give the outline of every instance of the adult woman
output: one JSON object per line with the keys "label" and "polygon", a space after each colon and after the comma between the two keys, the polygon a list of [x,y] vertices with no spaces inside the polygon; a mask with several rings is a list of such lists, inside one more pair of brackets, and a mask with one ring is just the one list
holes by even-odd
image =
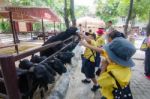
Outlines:
{"label": "adult woman", "polygon": [[147,27],[147,47],[148,47],[146,51],[145,52],[145,75],[149,80],[150,78],[150,22]]}

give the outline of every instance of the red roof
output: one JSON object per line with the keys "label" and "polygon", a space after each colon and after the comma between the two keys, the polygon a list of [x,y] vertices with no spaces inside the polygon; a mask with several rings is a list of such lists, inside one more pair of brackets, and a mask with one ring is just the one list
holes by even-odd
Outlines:
{"label": "red roof", "polygon": [[[12,17],[14,21],[39,21],[37,20],[35,19],[37,18],[33,18],[33,17],[22,14],[16,12],[12,12]],[[1,18],[5,18],[9,19],[9,12],[7,11],[0,11],[0,18],[3,17]]]}
{"label": "red roof", "polygon": [[[13,20],[32,20],[32,21],[44,19],[49,21],[54,22],[54,21],[56,22],[60,22],[60,20],[58,16],[51,10],[48,8],[44,8],[30,7],[5,7],[6,12],[7,11],[11,11],[13,14]],[[1,13],[0,11],[0,16],[2,16],[6,18],[7,18],[9,17],[7,13],[7,16],[6,13]]]}

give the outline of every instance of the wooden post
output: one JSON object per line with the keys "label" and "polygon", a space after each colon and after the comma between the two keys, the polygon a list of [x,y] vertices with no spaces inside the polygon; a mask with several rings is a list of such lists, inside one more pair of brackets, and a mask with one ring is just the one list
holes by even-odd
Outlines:
{"label": "wooden post", "polygon": [[55,26],[56,28],[55,24],[55,20],[54,22],[54,33],[56,36],[55,30]]}
{"label": "wooden post", "polygon": [[13,26],[15,35],[16,43],[20,43],[18,36],[18,34],[16,30],[15,20],[14,22],[13,20]]}
{"label": "wooden post", "polygon": [[60,32],[61,30],[61,22],[60,24]]}
{"label": "wooden post", "polygon": [[14,29],[12,16],[12,12],[10,10],[9,15],[11,28],[11,31],[13,35],[14,44],[16,44],[16,39]]}
{"label": "wooden post", "polygon": [[21,99],[20,91],[19,90],[17,80],[16,70],[14,58],[13,56],[6,56],[0,59],[2,72],[4,78],[6,90],[8,95],[8,99]]}
{"label": "wooden post", "polygon": [[43,38],[44,43],[45,41],[45,36],[44,27],[44,23],[42,18],[42,26]]}

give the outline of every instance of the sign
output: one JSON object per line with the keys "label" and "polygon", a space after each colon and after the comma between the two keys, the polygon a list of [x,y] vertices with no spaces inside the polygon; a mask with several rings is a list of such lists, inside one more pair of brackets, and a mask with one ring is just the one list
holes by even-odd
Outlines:
{"label": "sign", "polygon": [[19,30],[21,32],[27,32],[27,27],[25,22],[18,22]]}

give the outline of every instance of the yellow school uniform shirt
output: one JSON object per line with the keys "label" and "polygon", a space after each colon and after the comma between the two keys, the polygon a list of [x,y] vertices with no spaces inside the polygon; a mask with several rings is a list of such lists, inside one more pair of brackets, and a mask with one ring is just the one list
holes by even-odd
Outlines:
{"label": "yellow school uniform shirt", "polygon": [[97,34],[96,38],[96,42],[98,47],[103,46],[105,43],[105,41],[103,37],[102,36],[98,36]]}
{"label": "yellow school uniform shirt", "polygon": [[[131,69],[129,67],[125,67],[117,64],[113,62],[110,62],[107,68],[107,71],[103,73],[99,76],[98,80],[97,80],[99,85],[101,86],[101,92],[102,96],[104,96],[108,99],[114,99],[113,94],[112,95],[113,88],[117,88],[117,87],[116,83],[114,79],[108,72],[111,72],[115,77],[121,86],[122,87],[124,87],[128,85],[131,78]],[[105,54],[103,55],[107,57],[105,50],[103,54]]]}
{"label": "yellow school uniform shirt", "polygon": [[[94,50],[92,54],[92,50],[88,48],[86,48],[84,53],[84,58],[89,59],[91,62],[95,62],[95,57],[94,56],[96,56],[96,52]],[[91,40],[91,45],[93,45],[93,46],[97,47],[97,45],[95,40]],[[89,57],[90,57],[90,60]],[[93,54],[94,53],[94,55]],[[91,55],[92,55],[92,56]],[[91,56],[91,57],[90,56]]]}

